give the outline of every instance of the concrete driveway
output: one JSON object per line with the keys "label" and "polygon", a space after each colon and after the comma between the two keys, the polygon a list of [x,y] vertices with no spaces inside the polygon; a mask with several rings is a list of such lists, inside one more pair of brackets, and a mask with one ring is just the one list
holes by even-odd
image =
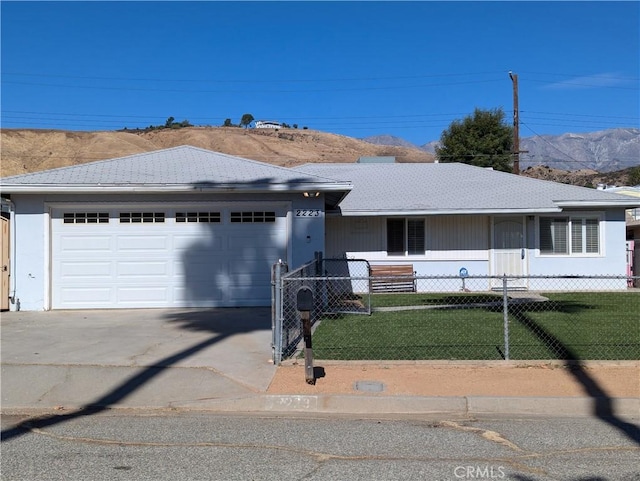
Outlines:
{"label": "concrete driveway", "polygon": [[199,407],[215,401],[239,399],[265,392],[277,370],[271,361],[271,321],[269,308],[231,308],[227,309],[180,309],[84,310],[37,312],[3,312],[0,316],[2,379],[2,408],[75,408],[89,406],[148,407]]}

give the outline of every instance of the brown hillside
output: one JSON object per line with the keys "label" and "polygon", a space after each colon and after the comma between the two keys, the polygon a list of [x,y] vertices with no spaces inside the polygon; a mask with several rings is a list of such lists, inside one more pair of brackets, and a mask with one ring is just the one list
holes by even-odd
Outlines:
{"label": "brown hillside", "polygon": [[594,188],[600,184],[604,184],[610,186],[618,186],[631,185],[631,172],[634,168],[630,168],[614,172],[600,173],[594,170],[585,169],[574,171],[567,171],[558,169],[554,169],[546,166],[533,166],[528,168],[521,172],[521,175],[529,177],[561,183]]}
{"label": "brown hillside", "polygon": [[398,162],[433,162],[433,156],[419,149],[376,145],[353,138],[311,130],[282,129],[278,131],[249,129],[230,127],[191,127],[178,129],[164,129],[138,132],[108,131],[85,132],[73,131],[19,129],[1,129],[1,157],[0,176],[4,177],[61,167],[184,145],[188,145],[283,166],[293,166],[311,162],[354,162],[361,156],[395,156]]}

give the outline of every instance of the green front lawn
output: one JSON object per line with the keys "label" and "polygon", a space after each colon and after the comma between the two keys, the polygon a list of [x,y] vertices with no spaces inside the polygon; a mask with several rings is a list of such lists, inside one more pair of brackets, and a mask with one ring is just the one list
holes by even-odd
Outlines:
{"label": "green front lawn", "polygon": [[[504,319],[501,296],[489,294],[380,294],[372,295],[373,315],[347,315],[323,318],[313,334],[314,356],[319,359],[370,360],[419,360],[436,359],[499,360],[505,356]],[[524,304],[511,304],[509,310],[509,353],[511,359],[640,359],[640,294],[636,292],[582,293],[542,293],[549,301]],[[374,309],[412,306],[416,309],[393,311],[378,311]]]}

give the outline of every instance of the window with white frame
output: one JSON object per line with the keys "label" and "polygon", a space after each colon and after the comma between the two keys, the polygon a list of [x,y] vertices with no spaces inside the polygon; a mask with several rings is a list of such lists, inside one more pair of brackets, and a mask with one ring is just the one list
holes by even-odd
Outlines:
{"label": "window with white frame", "polygon": [[387,251],[388,255],[415,255],[424,254],[425,250],[425,224],[424,219],[390,218],[387,221]]}
{"label": "window with white frame", "polygon": [[600,219],[597,217],[591,217],[574,216],[570,217],[541,217],[539,224],[540,230],[539,234],[540,248],[540,253],[546,255],[573,255],[596,254],[600,254],[600,232],[599,225]]}

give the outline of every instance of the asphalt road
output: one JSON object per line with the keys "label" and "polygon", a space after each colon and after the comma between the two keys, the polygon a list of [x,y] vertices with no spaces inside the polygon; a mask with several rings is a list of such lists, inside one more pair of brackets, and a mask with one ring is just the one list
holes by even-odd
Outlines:
{"label": "asphalt road", "polygon": [[148,480],[158,481],[221,480],[409,480],[450,481],[476,479],[504,479],[520,481],[566,480],[571,481],[640,481],[640,441],[625,433],[624,427],[587,417],[497,417],[477,419],[443,419],[421,416],[364,418],[351,416],[300,416],[230,415],[196,412],[160,412],[105,411],[98,414],[45,416],[39,421],[22,416],[6,415],[1,418],[3,434],[1,480],[55,481]]}

